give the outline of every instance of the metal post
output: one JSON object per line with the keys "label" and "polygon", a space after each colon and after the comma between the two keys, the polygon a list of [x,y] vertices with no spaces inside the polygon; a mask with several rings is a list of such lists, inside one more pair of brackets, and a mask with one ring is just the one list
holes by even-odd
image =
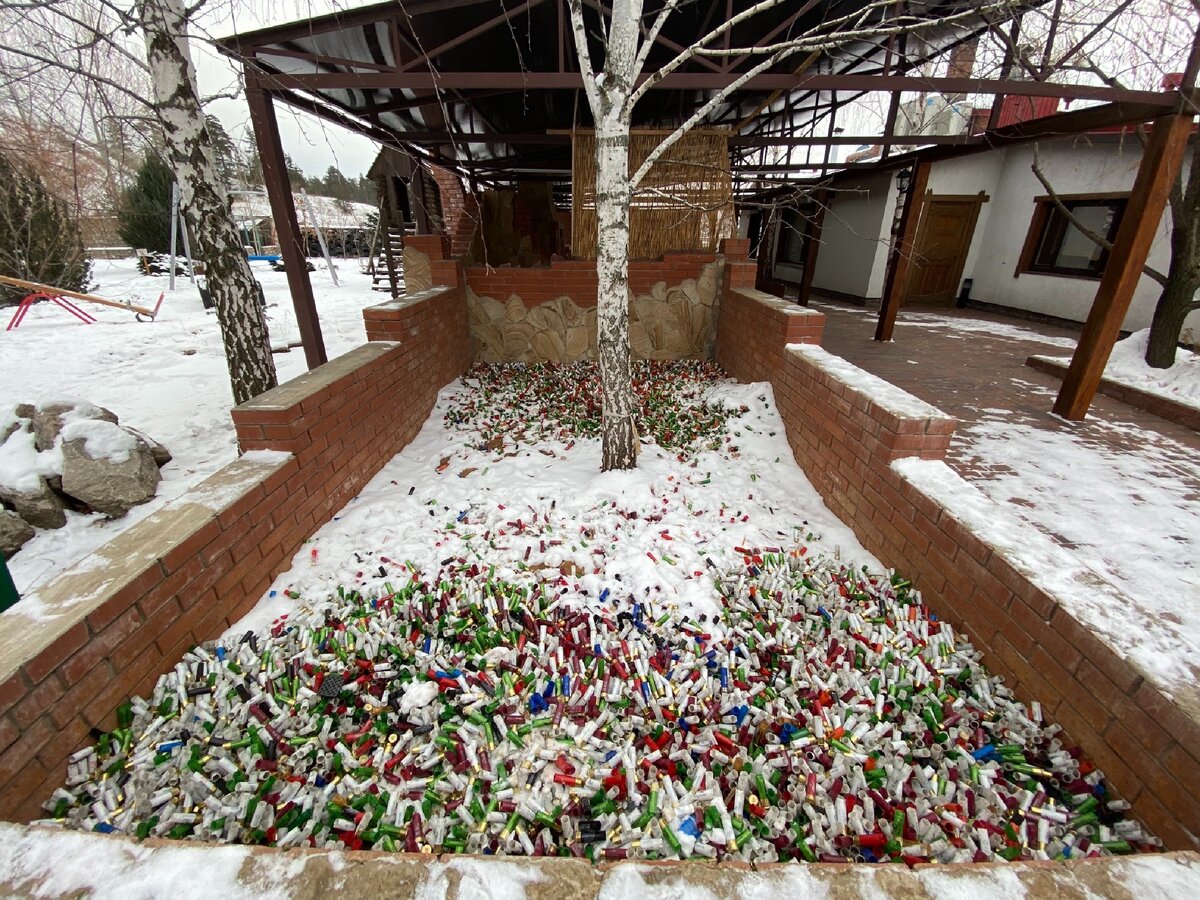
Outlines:
{"label": "metal post", "polygon": [[300,192],[308,220],[316,234],[320,248],[324,257],[334,285],[339,286],[337,275],[324,236],[305,189],[301,188]]}
{"label": "metal post", "polygon": [[170,236],[169,247],[170,253],[169,290],[173,292],[175,288],[175,271],[176,247],[178,228],[178,207],[179,191],[177,183],[172,182],[170,209]]}
{"label": "metal post", "polygon": [[186,217],[182,215],[181,212],[177,216],[184,252],[188,265],[188,274],[190,283],[194,285],[195,281],[194,265],[190,249],[190,241],[187,228]]}
{"label": "metal post", "polygon": [[307,362],[310,369],[321,365],[327,360],[298,224],[272,100],[247,72],[247,99],[259,154],[263,167],[264,181],[277,231],[280,253],[283,260]]}

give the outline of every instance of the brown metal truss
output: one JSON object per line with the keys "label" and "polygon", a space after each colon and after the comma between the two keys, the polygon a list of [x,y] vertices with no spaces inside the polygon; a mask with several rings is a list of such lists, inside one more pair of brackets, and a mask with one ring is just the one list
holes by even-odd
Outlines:
{"label": "brown metal truss", "polygon": [[[799,54],[740,84],[705,125],[727,128],[737,202],[783,205],[834,181],[840,172],[914,167],[916,186],[906,198],[888,273],[878,338],[890,337],[907,264],[903,249],[915,236],[921,185],[933,162],[1005,146],[1117,126],[1156,122],[1117,240],[1119,264],[1109,266],[1055,410],[1072,419],[1084,415],[1125,312],[1189,135],[1197,103],[1200,37],[1193,46],[1181,89],[1160,92],[1050,82],[1058,67],[1081,51],[1132,2],[1121,0],[1056,62],[1050,40],[1036,64],[1016,51],[1025,12],[1051,4],[1050,34],[1058,33],[1062,0],[1020,0],[996,20],[976,15],[976,0],[924,0],[875,8],[875,24],[967,13],[955,26],[925,30],[920,41],[909,41],[906,31],[849,43],[819,55]],[[396,0],[229,38],[217,46],[243,64],[253,121],[309,366],[323,362],[325,354],[288,185],[273,104],[277,99],[465,176],[473,187],[548,179],[557,205],[569,203],[572,129],[592,127],[580,73],[564,0]],[[674,129],[762,58],[735,52],[715,59],[695,57],[656,83],[634,112],[633,128]],[[987,127],[982,134],[942,136],[896,134],[903,93],[993,96]],[[869,10],[866,0],[793,0],[764,11],[724,35],[724,49],[764,47],[843,15]],[[645,71],[653,74],[735,12],[734,0],[681,3],[649,50]],[[923,77],[921,67],[988,32],[1007,47],[999,78]],[[889,95],[882,136],[837,134],[838,111],[871,92]],[[1003,100],[1007,96],[1048,97],[1101,104],[998,128]],[[593,60],[603,60],[605,0],[582,0]],[[880,161],[848,165],[831,160],[831,147],[858,144],[881,144]],[[663,0],[647,0],[646,21],[653,21]],[[815,263],[816,244],[809,240],[808,278]],[[892,148],[919,145],[919,149],[893,155]]]}
{"label": "brown metal truss", "polygon": [[[550,133],[591,125],[564,0],[400,0],[231,37],[219,43],[221,51],[243,62],[249,87],[378,140],[492,185],[528,177],[570,179],[569,135]],[[712,125],[741,125],[730,139],[732,167],[739,194],[765,186],[763,176],[786,175],[810,184],[849,166],[829,160],[831,146],[880,143],[886,160],[895,144],[964,151],[1009,139],[1002,129],[993,128],[981,136],[896,136],[896,112],[902,92],[991,95],[996,97],[992,126],[1003,96],[1049,97],[1105,103],[1104,125],[1128,120],[1130,106],[1154,115],[1178,108],[1179,93],[1128,90],[1106,85],[1079,85],[1048,82],[1054,63],[1047,57],[1038,68],[1039,79],[918,77],[919,66],[1052,0],[1026,0],[1004,21],[970,20],[909,43],[904,34],[851,43],[822,55],[812,66],[794,57],[744,83],[712,118]],[[634,127],[668,127],[676,125],[761,58],[748,54],[709,59],[699,56],[657,82],[635,115]],[[797,0],[764,12],[735,29],[726,43],[738,47],[764,46],[869,5],[861,0]],[[649,74],[714,27],[735,7],[719,1],[682,4],[657,37],[645,69]],[[891,95],[886,132],[882,137],[837,135],[834,122],[840,109],[874,91]],[[886,16],[936,16],[975,7],[969,0],[932,0],[893,8]],[[603,60],[600,19],[609,12],[606,0],[584,0],[585,17],[597,36],[592,58]],[[650,1],[642,28],[646,31],[658,5]],[[772,158],[766,148],[789,148]]]}

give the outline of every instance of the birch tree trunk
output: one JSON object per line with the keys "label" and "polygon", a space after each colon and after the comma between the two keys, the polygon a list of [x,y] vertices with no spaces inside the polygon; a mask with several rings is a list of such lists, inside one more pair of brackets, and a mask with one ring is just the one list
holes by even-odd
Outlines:
{"label": "birch tree trunk", "polygon": [[[635,468],[637,451],[628,321],[629,297],[628,276],[629,214],[631,195],[628,160],[631,115],[628,104],[639,68],[638,53],[643,0],[615,0],[608,26],[606,59],[603,73],[587,91],[596,124],[596,203],[598,224],[597,247],[598,296],[597,301],[598,359],[602,390],[602,471]],[[583,19],[578,18],[576,38],[579,42]]]}
{"label": "birch tree trunk", "polygon": [[163,134],[169,161],[179,183],[182,211],[198,243],[197,257],[205,262],[207,283],[214,301],[222,335],[235,404],[243,403],[278,384],[265,320],[254,279],[223,193],[214,150],[201,106],[186,36],[187,18],[183,0],[140,0],[138,9],[144,33],[153,92],[152,105]]}
{"label": "birch tree trunk", "polygon": [[628,263],[630,186],[628,176],[629,123],[615,116],[598,124],[596,132],[597,173],[596,200],[598,223],[597,267],[598,283],[597,314],[599,367],[602,387],[602,470],[629,469],[636,466],[637,437],[634,421],[628,306],[629,302]]}

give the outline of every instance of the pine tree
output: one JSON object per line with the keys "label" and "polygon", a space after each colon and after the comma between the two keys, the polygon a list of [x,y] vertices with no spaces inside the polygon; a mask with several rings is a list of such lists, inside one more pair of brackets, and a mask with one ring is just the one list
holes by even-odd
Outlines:
{"label": "pine tree", "polygon": [[[17,278],[77,291],[86,291],[92,263],[85,250],[79,226],[67,205],[52,196],[38,176],[12,165],[4,155],[0,153],[0,275]],[[0,303],[16,303],[30,291],[0,285]]]}
{"label": "pine tree", "polygon": [[118,209],[118,231],[124,241],[135,249],[145,249],[152,252],[167,253],[170,249],[170,208],[172,193],[173,173],[159,155],[152,151],[147,153],[132,186],[125,191]]}
{"label": "pine tree", "polygon": [[240,149],[231,138],[218,118],[211,114],[205,114],[206,126],[213,144],[213,148],[216,158],[216,166],[223,182],[223,186],[226,191],[240,188],[246,164],[241,157]]}

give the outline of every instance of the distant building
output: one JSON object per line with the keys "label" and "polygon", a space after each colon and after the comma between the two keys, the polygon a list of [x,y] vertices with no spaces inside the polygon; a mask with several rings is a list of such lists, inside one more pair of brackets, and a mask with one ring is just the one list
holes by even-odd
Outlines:
{"label": "distant building", "polygon": [[[373,205],[318,196],[309,195],[306,200],[300,193],[293,193],[293,199],[301,233],[309,241],[308,255],[316,255],[320,253],[315,228],[320,227],[333,256],[367,256],[374,235],[377,210]],[[232,214],[248,251],[256,253],[273,253],[278,244],[277,234],[266,192],[233,192]],[[313,212],[310,220],[309,206]]]}

